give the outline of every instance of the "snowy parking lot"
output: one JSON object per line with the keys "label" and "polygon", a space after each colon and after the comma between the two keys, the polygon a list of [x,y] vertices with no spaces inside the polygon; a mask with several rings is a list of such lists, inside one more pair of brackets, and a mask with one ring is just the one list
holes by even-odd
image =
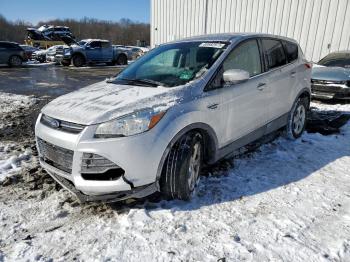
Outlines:
{"label": "snowy parking lot", "polygon": [[[344,261],[350,261],[350,122],[341,127],[338,133],[325,136],[319,133],[305,133],[298,141],[292,141],[280,136],[252,152],[226,160],[205,169],[195,196],[191,202],[167,201],[155,197],[133,202],[110,204],[79,204],[74,197],[60,187],[39,167],[34,142],[32,123],[39,109],[46,101],[40,97],[0,93],[0,261],[147,261]],[[332,104],[312,103],[315,112],[339,112],[350,114],[350,104]]]}

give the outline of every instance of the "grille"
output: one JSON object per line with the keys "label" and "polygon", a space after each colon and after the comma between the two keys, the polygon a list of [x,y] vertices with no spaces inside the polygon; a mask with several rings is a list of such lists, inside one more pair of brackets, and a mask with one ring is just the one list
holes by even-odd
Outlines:
{"label": "grille", "polygon": [[72,172],[72,168],[73,156],[74,152],[71,150],[65,149],[47,142],[39,138],[37,138],[38,146],[40,155],[40,159],[49,165],[53,166],[54,167],[67,173],[71,173]]}
{"label": "grille", "polygon": [[346,84],[346,81],[337,81],[325,80],[321,80],[313,79],[310,81],[314,84],[319,85],[333,85],[331,84],[339,85]]}
{"label": "grille", "polygon": [[313,84],[312,86],[312,90],[315,91],[331,92],[340,91],[344,89],[341,86],[327,85]]}
{"label": "grille", "polygon": [[40,122],[44,125],[54,129],[56,129],[69,133],[77,134],[81,132],[85,127],[84,125],[77,124],[61,120],[55,119],[51,117],[47,116],[43,114],[40,120]]}

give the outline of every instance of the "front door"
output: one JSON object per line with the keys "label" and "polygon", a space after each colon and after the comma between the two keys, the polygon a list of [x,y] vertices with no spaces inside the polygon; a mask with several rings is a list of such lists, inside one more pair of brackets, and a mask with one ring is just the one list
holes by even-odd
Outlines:
{"label": "front door", "polygon": [[[250,134],[262,127],[267,123],[269,114],[268,109],[270,90],[268,85],[265,81],[259,48],[257,40],[253,39],[242,43],[232,50],[223,63],[221,71],[224,72],[231,69],[239,69],[247,71],[251,75],[249,79],[243,82],[230,85],[222,84],[222,93],[223,91],[222,103],[218,107],[218,113],[222,115],[226,120],[226,144],[230,144],[231,142]],[[227,108],[227,112],[220,112],[220,108]]]}
{"label": "front door", "polygon": [[99,41],[92,41],[90,44],[86,53],[87,56],[89,61],[93,61],[97,62],[99,61],[103,61],[103,55],[102,51],[101,42]]}

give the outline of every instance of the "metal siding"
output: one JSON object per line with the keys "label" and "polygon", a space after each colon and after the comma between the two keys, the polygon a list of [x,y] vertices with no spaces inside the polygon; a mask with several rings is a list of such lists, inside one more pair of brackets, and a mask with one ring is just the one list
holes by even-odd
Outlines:
{"label": "metal siding", "polygon": [[228,32],[256,32],[269,33],[286,36],[296,39],[300,44],[307,58],[316,62],[331,51],[350,49],[350,0],[151,0],[151,46],[189,36],[211,33]]}

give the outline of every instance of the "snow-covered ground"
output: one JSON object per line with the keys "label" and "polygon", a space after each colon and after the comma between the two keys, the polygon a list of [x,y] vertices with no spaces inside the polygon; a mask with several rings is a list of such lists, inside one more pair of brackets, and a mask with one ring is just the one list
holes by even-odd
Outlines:
{"label": "snow-covered ground", "polygon": [[[212,168],[201,181],[195,197],[191,202],[171,201],[162,201],[158,203],[146,202],[133,205],[78,205],[70,194],[63,190],[56,191],[50,186],[30,191],[24,185],[16,184],[0,187],[0,261],[70,261],[75,259],[79,261],[217,261],[223,257],[228,261],[350,261],[350,123],[348,122],[337,135],[323,136],[319,134],[305,134],[298,141],[291,141],[281,137],[251,153]],[[312,106],[325,110],[332,110],[350,112],[350,105],[332,105],[313,103]]]}

